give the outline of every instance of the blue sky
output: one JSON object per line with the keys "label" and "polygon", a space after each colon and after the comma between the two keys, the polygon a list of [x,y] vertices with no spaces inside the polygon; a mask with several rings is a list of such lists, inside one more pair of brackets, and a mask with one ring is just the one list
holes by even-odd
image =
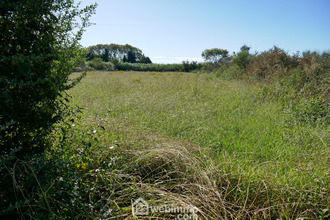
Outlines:
{"label": "blue sky", "polygon": [[203,50],[213,48],[228,49],[231,53],[238,50],[244,44],[251,46],[251,51],[264,51],[275,45],[280,47],[291,53],[308,50],[330,51],[330,0],[205,0],[81,0],[83,6],[96,2],[98,6],[96,13],[91,19],[96,25],[88,28],[83,37],[81,44],[86,47],[97,44],[129,44],[139,48],[155,63],[172,63],[184,60],[192,60],[201,61],[201,54]]}

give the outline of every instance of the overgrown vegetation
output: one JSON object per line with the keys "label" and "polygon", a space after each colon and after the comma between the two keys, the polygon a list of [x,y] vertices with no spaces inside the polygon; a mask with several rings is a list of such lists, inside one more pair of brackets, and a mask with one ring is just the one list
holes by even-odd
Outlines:
{"label": "overgrown vegetation", "polygon": [[[21,187],[20,178],[32,181],[23,186],[23,190],[33,194],[34,183],[39,183],[35,174],[34,177],[36,181],[24,174],[37,172],[34,168],[29,169],[26,164],[36,159],[38,154],[42,154],[46,148],[51,146],[47,136],[51,134],[54,124],[64,119],[68,112],[65,91],[71,88],[82,78],[84,74],[69,81],[68,77],[76,66],[82,63],[83,59],[82,51],[78,43],[84,30],[89,25],[89,18],[94,13],[96,5],[92,5],[81,9],[71,0],[55,0],[15,1],[0,1],[0,22],[1,29],[0,38],[0,85],[1,89],[0,98],[0,155],[0,208],[2,218],[6,219],[19,218],[21,213],[19,207],[26,211],[27,207],[16,197]],[[31,195],[23,194],[24,198]]]}
{"label": "overgrown vegetation", "polygon": [[[328,219],[330,203],[329,189],[330,99],[330,54],[313,52],[291,55],[276,46],[261,53],[250,54],[250,48],[244,45],[239,52],[230,56],[227,50],[216,48],[204,51],[202,55],[209,63],[184,62],[180,64],[141,64],[150,63],[140,50],[129,45],[99,45],[89,48],[89,61],[82,63],[83,54],[78,45],[83,29],[88,25],[88,19],[95,9],[93,5],[81,10],[71,0],[61,1],[1,1],[1,25],[8,30],[0,33],[1,106],[0,123],[0,217],[4,219],[111,219],[136,218],[132,212],[132,202],[141,196],[152,205],[166,205],[187,208],[196,207],[198,218],[203,219]],[[77,86],[73,87],[81,78],[81,74],[71,74],[74,68],[79,71],[90,70],[104,70],[90,73]],[[150,213],[150,218],[172,219],[178,217],[173,213]],[[73,18],[82,16],[82,26],[72,39],[72,32],[76,27]],[[199,74],[183,73],[199,69]],[[71,98],[65,95],[67,90]]]}
{"label": "overgrown vegetation", "polygon": [[[8,154],[13,152],[22,159],[25,154],[42,152],[46,145],[44,137],[51,131],[51,127],[54,123],[63,118],[66,103],[61,98],[64,92],[77,83],[81,77],[69,83],[68,78],[74,67],[81,63],[83,59],[78,42],[82,35],[83,30],[89,25],[88,20],[96,6],[92,6],[79,10],[79,6],[75,6],[73,1],[41,1],[1,1],[1,10],[0,19],[2,30],[0,34],[0,84],[1,90],[0,123],[1,127],[0,132],[0,154]],[[76,24],[76,19],[82,19],[81,25]],[[76,32],[72,31],[76,28]]]}
{"label": "overgrown vegetation", "polygon": [[232,62],[218,65],[210,71],[215,75],[223,79],[238,79],[246,81],[252,81],[260,83],[264,86],[264,95],[269,99],[273,99],[282,100],[284,104],[299,102],[302,98],[311,100],[316,99],[326,104],[324,108],[328,108],[327,104],[330,102],[330,91],[329,87],[330,81],[330,53],[325,52],[321,53],[307,51],[301,54],[290,55],[282,49],[274,47],[259,54],[249,54],[249,47],[243,46],[240,52],[236,54],[232,57]]}
{"label": "overgrown vegetation", "polygon": [[[48,153],[58,161],[64,160],[62,169],[49,192],[69,191],[65,201],[58,202],[56,197],[49,197],[49,203],[58,209],[61,216],[72,216],[83,213],[94,218],[103,216],[124,218],[131,216],[131,202],[140,197],[146,198],[152,204],[161,205],[165,203],[182,207],[197,206],[200,219],[247,218],[280,218],[284,219],[309,218],[326,219],[329,215],[329,173],[328,162],[330,137],[329,124],[320,120],[308,122],[299,119],[292,112],[284,111],[281,102],[264,100],[264,85],[247,83],[240,81],[226,81],[207,75],[198,75],[183,73],[172,73],[96,72],[88,75],[71,93],[74,98],[74,103],[86,108],[81,118],[68,120],[65,133],[55,144],[54,153]],[[157,213],[153,217],[174,218],[171,214]],[[305,104],[306,111],[311,108],[309,104]],[[304,115],[300,115],[301,119],[307,120]],[[313,108],[320,105],[316,101]]]}
{"label": "overgrown vegetation", "polygon": [[[14,179],[17,186],[16,196],[18,203],[10,206],[13,210],[19,210],[21,215],[48,216],[73,218],[77,216],[89,216],[89,218],[132,217],[131,204],[135,199],[142,197],[155,205],[169,204],[173,206],[187,207],[197,206],[200,219],[247,218],[286,218],[291,219],[306,217],[325,219],[329,216],[329,174],[328,161],[330,137],[329,125],[319,120],[307,123],[298,119],[292,112],[284,111],[280,101],[265,99],[263,85],[247,83],[240,81],[226,81],[207,74],[200,75],[184,73],[173,73],[95,72],[90,74],[69,92],[74,97],[72,105],[77,104],[85,109],[77,111],[64,123],[58,125],[57,132],[53,138],[54,147],[42,157],[37,158],[25,165],[19,163],[10,173],[23,174]],[[174,218],[172,213],[154,213],[153,217]],[[309,104],[305,104],[306,113],[310,108]],[[317,100],[313,106],[319,106]],[[306,120],[305,115],[298,115]]]}

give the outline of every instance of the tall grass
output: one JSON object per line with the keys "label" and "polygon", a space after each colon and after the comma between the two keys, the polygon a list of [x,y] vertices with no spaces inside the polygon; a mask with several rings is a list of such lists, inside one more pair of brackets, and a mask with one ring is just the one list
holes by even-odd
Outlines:
{"label": "tall grass", "polygon": [[[18,161],[13,165],[6,164],[6,158],[0,157],[0,181],[7,181],[8,189],[0,189],[0,199],[9,190],[13,190],[14,198],[5,198],[0,201],[0,216],[4,218],[69,219],[79,218],[96,219],[117,219],[134,218],[131,208],[132,201],[140,197],[148,201],[150,205],[167,205],[181,207],[197,207],[199,219],[294,219],[301,218],[324,219],[329,218],[329,157],[330,129],[329,124],[323,121],[302,121],[307,118],[284,108],[281,101],[264,98],[268,93],[263,84],[235,80],[227,81],[211,75],[199,75],[186,73],[132,72],[91,72],[74,88],[70,90],[73,111],[71,116],[57,126],[53,134],[48,138],[53,147],[42,155],[37,155],[29,161]],[[173,219],[177,217],[174,213],[150,213],[150,218]],[[297,108],[306,112],[321,105],[315,100],[312,105],[303,102]],[[83,108],[75,110],[77,104]]]}
{"label": "tall grass", "polygon": [[[189,141],[199,146],[206,151],[205,163],[213,166],[217,173],[225,175],[228,180],[229,187],[225,198],[238,207],[247,209],[249,214],[258,210],[266,210],[268,216],[286,217],[317,216],[319,212],[329,206],[329,152],[330,134],[329,123],[320,123],[315,126],[301,123],[294,123],[289,119],[293,114],[283,111],[282,104],[275,101],[268,101],[261,98],[263,91],[260,85],[236,81],[227,81],[216,79],[211,76],[180,73],[170,73],[166,74],[122,72],[104,73],[97,72],[89,75],[72,93],[76,104],[86,107],[87,114],[95,116],[110,113],[114,117],[138,125],[143,129],[149,129],[160,134]],[[225,187],[221,176],[215,175],[213,180],[218,187]]]}

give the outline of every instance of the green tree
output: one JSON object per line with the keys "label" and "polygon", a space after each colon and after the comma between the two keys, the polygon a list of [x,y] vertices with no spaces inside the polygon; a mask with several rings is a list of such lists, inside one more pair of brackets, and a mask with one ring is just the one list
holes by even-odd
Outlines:
{"label": "green tree", "polygon": [[86,60],[89,61],[93,60],[94,58],[95,60],[95,56],[92,52],[88,52],[86,56]]}
{"label": "green tree", "polygon": [[[105,50],[108,50],[109,58],[109,60],[113,61],[115,60],[120,62],[121,61],[126,62],[123,60],[125,55],[127,60],[128,58],[128,54],[129,52],[133,53],[133,56],[135,56],[135,60],[136,62],[140,62],[144,56],[141,50],[128,44],[124,45],[112,44],[96,44],[98,45],[94,45],[87,48],[87,54],[90,54],[87,58],[91,57],[91,53],[96,59],[98,57],[103,59],[104,53],[105,55]],[[132,62],[134,62],[134,59],[132,59]]]}
{"label": "green tree", "polygon": [[144,54],[138,62],[140,63],[151,64],[152,62],[149,57],[145,57]]}
{"label": "green tree", "polygon": [[128,51],[127,56],[127,62],[132,63],[136,63],[136,56],[134,52],[130,51]]}
{"label": "green tree", "polygon": [[219,61],[228,57],[229,51],[225,49],[214,48],[212,49],[207,49],[202,52],[202,56],[205,60],[205,61],[213,63],[219,62]]}
{"label": "green tree", "polygon": [[102,60],[105,62],[109,62],[109,50],[110,49],[106,48],[105,47],[104,52],[102,56]]}
{"label": "green tree", "polygon": [[233,63],[234,63],[240,68],[245,71],[248,65],[252,60],[253,56],[249,53],[250,47],[244,45],[240,48],[240,52],[234,55],[233,59]]}
{"label": "green tree", "polygon": [[243,45],[240,49],[241,52],[245,51],[249,52],[250,51],[250,47],[246,46],[248,45]]}
{"label": "green tree", "polygon": [[28,153],[35,153],[42,152],[46,146],[45,138],[51,130],[53,124],[63,117],[66,104],[62,97],[65,91],[73,86],[80,80],[82,76],[70,83],[67,78],[72,72],[75,66],[79,65],[83,59],[83,54],[79,44],[82,34],[86,27],[90,25],[89,18],[95,12],[96,4],[81,9],[73,0],[12,0],[10,1],[0,1],[0,85],[1,89],[0,98],[0,154],[5,154],[15,151],[17,157],[23,157]]}

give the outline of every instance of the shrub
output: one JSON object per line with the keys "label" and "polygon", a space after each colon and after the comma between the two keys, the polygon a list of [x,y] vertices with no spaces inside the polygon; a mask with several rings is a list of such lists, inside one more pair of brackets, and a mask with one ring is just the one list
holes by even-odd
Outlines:
{"label": "shrub", "polygon": [[247,68],[247,73],[250,75],[258,77],[256,78],[268,79],[273,77],[274,76],[279,75],[283,75],[287,74],[289,70],[297,66],[298,66],[298,60],[294,59],[294,58],[289,56],[285,51],[275,46],[273,48],[267,51],[266,51],[255,57],[253,59],[251,63]]}
{"label": "shrub", "polygon": [[189,61],[186,61],[181,64],[149,64],[133,63],[135,64],[129,63],[119,63],[119,62],[114,64],[114,68],[117,70],[130,71],[149,71],[168,72],[179,72],[183,71],[187,72],[199,69],[201,68],[201,64],[197,64],[197,62],[193,62],[189,63]]}
{"label": "shrub", "polygon": [[[111,175],[114,159],[111,149],[115,144],[108,146],[103,146],[99,139],[105,122],[102,119],[97,127],[91,126],[82,128],[84,123],[80,118],[82,114],[80,110],[72,111],[72,115],[54,126],[58,129],[53,133],[53,147],[40,155],[34,155],[28,160],[18,160],[14,166],[8,167],[5,160],[9,160],[10,154],[0,159],[0,195],[4,197],[0,199],[0,219],[29,219],[33,216],[33,219],[71,219],[83,216],[93,218],[99,217],[103,219],[109,216],[103,216],[109,209],[109,202],[102,197],[107,193],[107,197],[111,196],[111,186],[112,175]],[[94,209],[86,208],[86,203],[88,208],[92,205],[97,207]],[[99,177],[103,181],[98,181]],[[76,126],[72,126],[74,122]]]}
{"label": "shrub", "polygon": [[96,70],[105,70],[106,68],[105,64],[101,58],[97,58],[93,59],[94,60],[88,62],[88,65],[92,68]]}
{"label": "shrub", "polygon": [[250,47],[248,47],[245,45],[241,47],[240,52],[236,54],[233,58],[233,63],[237,65],[240,68],[245,71],[247,67],[250,63],[252,60],[253,56],[249,53]]}
{"label": "shrub", "polygon": [[213,72],[214,75],[220,78],[228,80],[235,79],[240,79],[242,76],[244,72],[237,64],[232,63],[228,63],[228,64],[221,65],[219,68],[214,71]]}
{"label": "shrub", "polygon": [[189,72],[194,70],[199,69],[199,64],[195,61],[190,62],[188,61],[183,61],[182,63],[183,67],[183,71],[185,72]]}
{"label": "shrub", "polygon": [[[0,98],[1,102],[0,109],[0,154],[6,154],[15,149],[22,149],[19,151],[15,151],[17,156],[22,156],[27,153],[42,152],[45,146],[44,137],[48,134],[53,123],[62,118],[65,103],[59,99],[64,91],[73,86],[78,80],[68,86],[68,77],[71,72],[82,60],[82,54],[78,47],[78,42],[81,37],[83,29],[88,25],[88,19],[96,7],[92,6],[77,12],[78,6],[74,6],[73,0],[48,1],[40,0],[36,1],[2,1],[1,5],[0,24],[2,28],[0,35],[0,85],[1,89]],[[77,16],[85,19],[80,27],[75,25],[74,20]],[[74,28],[79,28],[77,33],[72,32]]]}

